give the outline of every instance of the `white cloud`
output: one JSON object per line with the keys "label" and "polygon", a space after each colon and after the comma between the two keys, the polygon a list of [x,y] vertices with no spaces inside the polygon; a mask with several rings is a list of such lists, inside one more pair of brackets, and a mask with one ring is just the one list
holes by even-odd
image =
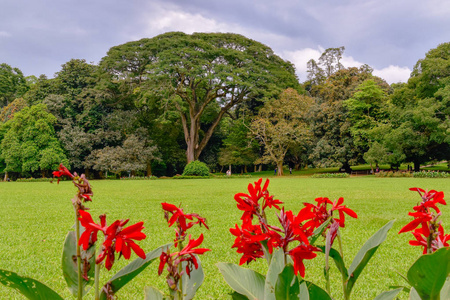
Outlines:
{"label": "white cloud", "polygon": [[[296,68],[296,72],[299,78],[300,82],[307,80],[307,62],[311,59],[318,60],[324,49],[320,45],[317,49],[307,48],[294,51],[284,51],[280,56],[294,64]],[[390,84],[392,83],[405,82],[409,79],[411,71],[408,67],[403,67],[391,65],[382,69],[374,69],[373,74],[385,80]],[[341,62],[344,67],[359,67],[364,64],[356,60],[351,56],[347,56],[343,55]]]}
{"label": "white cloud", "polygon": [[403,67],[391,65],[387,67],[380,70],[375,69],[373,73],[373,75],[377,76],[386,80],[389,84],[401,82],[406,82],[409,78],[412,71],[407,67]]}

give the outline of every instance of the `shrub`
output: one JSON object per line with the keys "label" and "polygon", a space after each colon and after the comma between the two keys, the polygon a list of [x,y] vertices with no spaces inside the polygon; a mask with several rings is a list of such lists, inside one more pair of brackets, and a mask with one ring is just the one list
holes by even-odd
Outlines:
{"label": "shrub", "polygon": [[413,173],[413,177],[420,178],[448,178],[450,177],[450,173],[446,172],[428,171],[423,171],[419,172],[415,172]]}
{"label": "shrub", "polygon": [[205,163],[198,161],[193,161],[191,162],[185,166],[182,176],[210,176],[209,169]]}
{"label": "shrub", "polygon": [[317,173],[311,176],[313,178],[348,178],[350,175],[347,173]]}

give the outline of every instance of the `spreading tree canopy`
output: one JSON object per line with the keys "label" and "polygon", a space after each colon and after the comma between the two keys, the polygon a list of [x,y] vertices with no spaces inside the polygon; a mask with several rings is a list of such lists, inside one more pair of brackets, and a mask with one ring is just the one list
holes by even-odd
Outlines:
{"label": "spreading tree canopy", "polygon": [[179,32],[170,32],[152,38],[131,42],[111,48],[99,65],[126,85],[141,103],[153,106],[156,101],[161,106],[178,114],[182,124],[186,146],[186,157],[188,162],[196,160],[204,149],[223,116],[238,104],[255,98],[262,99],[275,97],[283,90],[288,87],[300,89],[293,65],[274,54],[269,47],[240,35],[228,33],[195,33],[190,35]]}

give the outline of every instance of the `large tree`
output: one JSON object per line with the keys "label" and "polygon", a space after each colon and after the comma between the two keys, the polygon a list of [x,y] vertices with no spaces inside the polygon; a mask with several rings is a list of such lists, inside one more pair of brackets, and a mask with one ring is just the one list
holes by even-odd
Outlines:
{"label": "large tree", "polygon": [[2,125],[4,128],[4,137],[0,144],[1,156],[4,161],[6,166],[4,170],[6,172],[28,173],[29,175],[39,170],[43,176],[45,171],[55,169],[61,163],[67,163],[67,160],[55,134],[54,125],[56,121],[55,117],[47,111],[45,105],[41,104],[36,106],[26,107],[19,112],[15,114],[14,118]]}
{"label": "large tree", "polygon": [[179,115],[183,129],[186,146],[186,157],[188,162],[198,159],[223,116],[238,104],[256,98],[269,98],[277,95],[287,87],[300,89],[293,65],[274,54],[270,48],[260,43],[237,34],[221,33],[196,33],[189,35],[179,32],[170,32],[150,39],[144,39],[111,48],[101,62],[100,66],[121,81],[143,102],[152,105],[157,102],[168,109],[173,108]]}
{"label": "large tree", "polygon": [[7,105],[17,98],[22,97],[29,88],[26,79],[20,69],[11,67],[11,66],[3,62],[0,66],[0,108]]}
{"label": "large tree", "polygon": [[283,175],[283,164],[285,156],[289,149],[301,144],[305,144],[312,137],[307,119],[314,100],[308,96],[300,95],[293,89],[287,89],[280,95],[279,99],[273,99],[267,102],[254,119],[251,124],[251,132],[264,147],[264,153],[259,161],[263,163],[274,163],[277,167],[277,171],[278,175]]}

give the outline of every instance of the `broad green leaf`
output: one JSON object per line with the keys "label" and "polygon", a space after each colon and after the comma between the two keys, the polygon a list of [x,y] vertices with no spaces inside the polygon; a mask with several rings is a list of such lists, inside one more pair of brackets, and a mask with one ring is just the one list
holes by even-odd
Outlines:
{"label": "broad green leaf", "polygon": [[304,281],[300,284],[299,295],[299,299],[302,300],[310,300],[309,295],[309,293],[307,285],[305,281]]}
{"label": "broad green leaf", "polygon": [[272,258],[266,277],[265,281],[264,294],[264,300],[275,300],[275,287],[278,276],[283,270],[285,266],[285,261],[284,250],[281,248],[276,250],[273,254]]}
{"label": "broad green leaf", "polygon": [[[332,300],[332,299],[328,293],[324,290],[318,286],[311,282],[305,281],[309,294],[309,299],[314,300]],[[303,300],[302,298],[299,299]]]}
{"label": "broad green leaf", "polygon": [[289,300],[299,299],[299,283],[298,279],[295,275],[294,269],[292,265],[287,265],[284,269],[279,275],[276,284],[275,289],[276,299],[280,299]]}
{"label": "broad green leaf", "polygon": [[196,270],[195,268],[190,272],[190,276],[189,277],[185,271],[185,270],[187,263],[183,261],[183,268],[184,272],[182,276],[183,296],[183,300],[189,300],[193,299],[197,290],[201,285],[203,282],[204,278],[204,274],[199,257],[195,255],[198,263],[198,267]]}
{"label": "broad green leaf", "polygon": [[145,292],[145,300],[162,300],[166,299],[165,295],[159,290],[151,286],[146,286],[144,290]]}
{"label": "broad green leaf", "polygon": [[444,284],[443,288],[441,290],[440,297],[442,300],[445,299],[450,299],[450,277],[447,277],[447,279],[445,283]]}
{"label": "broad green leaf", "polygon": [[397,288],[397,289],[389,291],[386,291],[377,296],[374,300],[392,300],[396,298],[399,293],[404,289],[402,288]]}
{"label": "broad green leaf", "polygon": [[264,254],[264,256],[269,266],[271,264],[272,256],[269,251],[267,244],[267,242],[268,241],[264,240],[259,243],[262,245],[262,249]]}
{"label": "broad green leaf", "polygon": [[[138,258],[133,261],[123,268],[112,277],[108,282],[109,282],[114,293],[117,293],[117,291],[139,274],[151,263],[157,258],[159,258],[163,250],[168,248],[171,244],[167,244],[156,249],[146,254],[146,258],[144,259]],[[106,295],[103,290],[99,298],[102,300],[106,300]]]}
{"label": "broad green leaf", "polygon": [[331,220],[332,219],[329,219],[323,223],[317,228],[314,230],[313,234],[309,237],[308,238],[311,245],[313,245],[320,236],[322,236],[323,231],[326,230],[326,229],[329,224]]}
{"label": "broad green leaf", "polygon": [[233,292],[231,295],[231,299],[234,300],[247,300],[249,299],[245,296],[236,292]]}
{"label": "broad green leaf", "polygon": [[228,285],[236,292],[245,296],[252,300],[258,299],[259,300],[264,299],[264,293],[265,277],[262,275],[250,269],[243,268],[237,265],[229,263],[218,263],[217,265],[220,271]]}
{"label": "broad green leaf", "polygon": [[349,296],[354,285],[359,276],[367,264],[378,248],[381,243],[386,239],[387,233],[392,227],[394,220],[392,220],[385,225],[380,229],[370,238],[366,242],[361,248],[355,257],[352,263],[348,269],[348,281],[347,285],[346,290],[347,295]]}
{"label": "broad green leaf", "polygon": [[[340,271],[344,278],[348,279],[348,273],[343,260],[339,252],[333,248],[331,248],[330,251],[329,255],[334,261],[339,271]],[[321,249],[324,254],[325,252],[325,246],[316,246]]]}
{"label": "broad green leaf", "polygon": [[410,283],[418,293],[422,299],[440,299],[440,292],[450,272],[450,248],[442,248],[431,254],[427,254],[423,255],[412,265],[407,274],[407,277]]}
{"label": "broad green leaf", "polygon": [[[76,258],[76,254],[77,240],[75,231],[69,231],[67,235],[65,240],[64,245],[62,256],[62,267],[63,275],[69,289],[73,296],[77,297],[78,293],[78,270]],[[83,296],[90,290],[90,286],[94,283],[93,279],[95,270],[95,246],[91,246],[87,251],[81,251],[82,267],[82,273],[84,269],[84,261],[86,260],[90,266],[88,270],[87,275],[90,281],[83,280]],[[85,230],[81,225],[82,230],[81,233]]]}
{"label": "broad green leaf", "polygon": [[28,277],[22,277],[16,273],[0,269],[0,283],[6,286],[14,289],[23,295],[27,298],[33,300],[46,300],[50,299],[55,300],[63,300],[63,298],[50,288],[40,282],[35,280]]}

